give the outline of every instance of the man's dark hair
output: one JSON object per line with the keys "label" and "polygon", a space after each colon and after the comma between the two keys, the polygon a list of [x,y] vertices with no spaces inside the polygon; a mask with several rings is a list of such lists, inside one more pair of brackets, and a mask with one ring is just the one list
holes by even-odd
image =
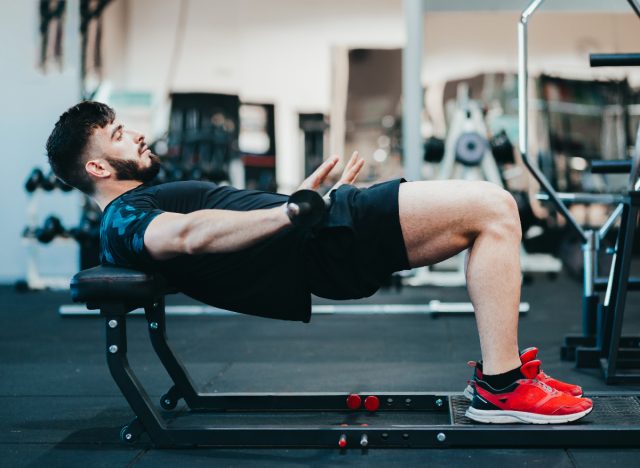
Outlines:
{"label": "man's dark hair", "polygon": [[113,109],[105,104],[93,101],[84,101],[70,108],[61,115],[47,141],[46,146],[47,155],[52,169],[56,176],[66,183],[89,195],[93,194],[95,190],[95,185],[86,171],[82,156],[86,149],[90,137],[95,129],[104,127],[115,120],[115,113]]}

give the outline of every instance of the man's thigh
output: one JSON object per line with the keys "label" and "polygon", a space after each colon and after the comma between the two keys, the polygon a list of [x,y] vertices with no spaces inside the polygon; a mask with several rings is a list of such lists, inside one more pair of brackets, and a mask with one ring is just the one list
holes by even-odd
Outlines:
{"label": "man's thigh", "polygon": [[410,266],[415,267],[429,265],[442,261],[468,248],[490,214],[496,200],[504,198],[504,190],[495,184],[481,181],[447,180],[445,181],[424,181],[408,182],[401,185],[398,198],[400,224]]}

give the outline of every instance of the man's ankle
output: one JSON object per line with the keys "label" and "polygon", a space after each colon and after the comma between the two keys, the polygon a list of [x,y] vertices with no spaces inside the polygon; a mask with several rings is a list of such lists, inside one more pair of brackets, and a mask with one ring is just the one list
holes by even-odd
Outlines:
{"label": "man's ankle", "polygon": [[493,375],[484,373],[482,379],[485,382],[490,386],[495,389],[502,389],[507,387],[515,382],[520,379],[524,378],[524,376],[521,372],[519,365],[518,367],[503,373]]}

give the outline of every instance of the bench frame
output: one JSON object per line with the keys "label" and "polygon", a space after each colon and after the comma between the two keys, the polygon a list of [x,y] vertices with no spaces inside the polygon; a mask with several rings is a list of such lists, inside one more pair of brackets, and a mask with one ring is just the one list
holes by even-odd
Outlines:
{"label": "bench frame", "polygon": [[636,394],[604,394],[594,397],[597,405],[616,398],[632,408],[637,408],[634,423],[624,426],[586,422],[553,426],[521,425],[487,425],[473,424],[463,416],[467,403],[459,393],[359,393],[362,400],[373,395],[380,401],[379,412],[401,412],[412,411],[448,413],[450,423],[442,425],[333,425],[235,425],[225,427],[215,423],[215,412],[276,412],[289,411],[312,412],[363,412],[365,408],[350,410],[347,406],[348,393],[199,393],[181,360],[172,350],[166,335],[164,296],[160,295],[143,306],[153,347],[174,384],[161,399],[160,406],[167,410],[174,409],[179,399],[183,399],[191,412],[212,412],[212,424],[177,428],[172,427],[173,420],[165,418],[155,406],[128,363],[126,321],[128,313],[139,305],[109,302],[93,303],[89,308],[99,308],[106,324],[106,350],[108,366],[113,377],[137,418],[121,430],[121,440],[133,443],[146,431],[155,447],[166,448],[202,446],[227,447],[432,447],[551,447],[636,446],[640,436],[640,400]]}

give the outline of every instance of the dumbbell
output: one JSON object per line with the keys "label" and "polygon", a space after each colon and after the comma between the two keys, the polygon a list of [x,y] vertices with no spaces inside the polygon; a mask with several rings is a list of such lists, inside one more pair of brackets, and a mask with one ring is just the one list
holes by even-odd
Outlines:
{"label": "dumbbell", "polygon": [[34,192],[38,188],[41,186],[42,182],[45,177],[41,169],[39,168],[34,168],[28,177],[25,183],[25,190],[30,193]]}
{"label": "dumbbell", "polygon": [[35,229],[35,236],[38,241],[45,244],[50,242],[56,237],[62,235],[66,235],[67,233],[58,217],[51,215],[45,219],[42,227]]}
{"label": "dumbbell", "polygon": [[46,176],[44,176],[41,182],[41,188],[46,191],[52,191],[56,188],[57,184],[57,178],[53,172],[49,172]]}
{"label": "dumbbell", "polygon": [[499,164],[511,164],[515,163],[514,153],[514,149],[504,129],[493,135],[490,141],[491,150],[495,160]]}
{"label": "dumbbell", "polygon": [[432,136],[425,140],[423,147],[424,152],[423,157],[425,162],[437,163],[441,162],[444,156],[445,150],[445,143],[442,139]]}
{"label": "dumbbell", "polygon": [[300,190],[295,192],[290,196],[286,205],[286,212],[292,223],[296,226],[308,228],[317,226],[323,219],[327,210],[331,203],[329,197],[324,198],[317,192],[313,190]]}

